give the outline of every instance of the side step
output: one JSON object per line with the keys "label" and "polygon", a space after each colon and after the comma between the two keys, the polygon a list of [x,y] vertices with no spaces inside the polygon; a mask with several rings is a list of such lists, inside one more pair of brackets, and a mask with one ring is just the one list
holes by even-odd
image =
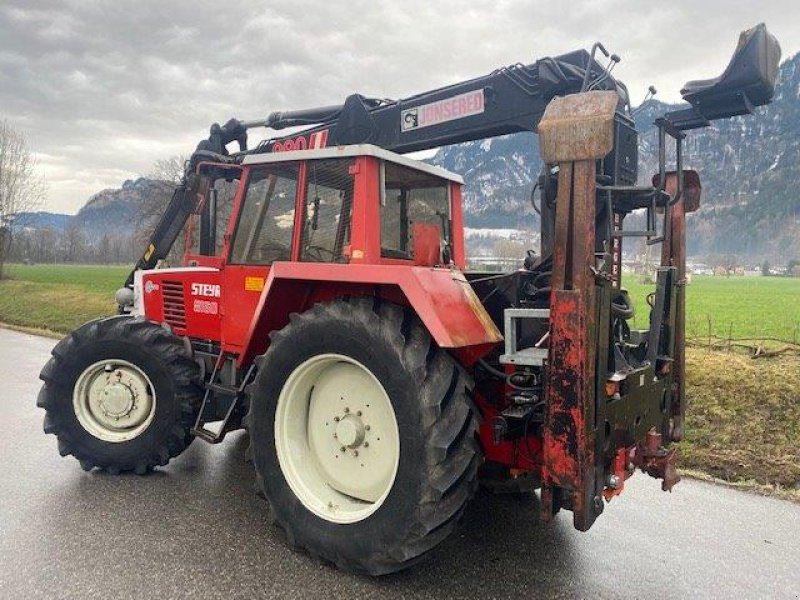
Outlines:
{"label": "side step", "polygon": [[[223,357],[221,355],[209,382],[205,382],[205,395],[194,426],[190,431],[194,436],[212,444],[220,443],[228,432],[227,427],[230,418],[239,402],[245,388],[250,379],[254,369],[254,364],[248,370],[239,386],[223,384],[215,380],[219,371],[219,366]],[[204,424],[211,421],[204,417],[209,405],[218,398],[227,398],[229,403],[225,415],[217,432],[207,429]]]}
{"label": "side step", "polygon": [[[194,436],[212,444],[216,444],[222,441],[227,433],[226,428],[227,423],[238,401],[239,392],[238,388],[214,382],[207,382],[204,399],[195,424],[191,431]],[[204,415],[207,407],[212,399],[215,400],[221,397],[226,397],[229,401],[229,405],[218,433],[204,427],[205,420]]]}
{"label": "side step", "polygon": [[[534,366],[542,366],[548,355],[548,349],[536,346],[524,348],[518,347],[517,333],[519,321],[526,319],[539,319],[549,320],[550,314],[550,309],[516,308],[504,309],[504,328],[505,348],[498,361],[502,364]],[[537,343],[541,344],[546,339],[546,335]]]}

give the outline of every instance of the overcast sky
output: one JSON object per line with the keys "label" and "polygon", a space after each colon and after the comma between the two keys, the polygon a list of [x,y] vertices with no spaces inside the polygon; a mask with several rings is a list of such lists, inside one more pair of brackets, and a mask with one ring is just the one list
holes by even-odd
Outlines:
{"label": "overcast sky", "polygon": [[231,0],[173,2],[166,0],[48,2],[4,0],[0,9],[0,114],[26,133],[50,187],[46,211],[76,212],[93,193],[149,171],[155,160],[192,151],[214,121],[265,116],[270,111],[339,103],[352,91],[383,97],[402,97],[489,72],[497,67],[590,46],[597,39],[623,58],[614,74],[627,83],[637,104],[651,82],[658,88],[661,100],[674,101],[684,80],[717,76],[727,63],[739,31],[764,20],[781,42],[784,58],[800,51],[800,8],[796,0],[771,1],[673,0],[669,2],[608,0],[570,1],[509,0],[446,2],[431,0],[346,0],[239,2]]}

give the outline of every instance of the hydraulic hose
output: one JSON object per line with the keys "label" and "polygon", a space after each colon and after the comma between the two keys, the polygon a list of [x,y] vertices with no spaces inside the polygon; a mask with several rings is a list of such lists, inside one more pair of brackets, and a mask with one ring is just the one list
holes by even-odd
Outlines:
{"label": "hydraulic hose", "polygon": [[622,289],[617,291],[611,302],[611,311],[615,317],[627,320],[633,317],[635,313],[634,307],[631,301],[627,290]]}

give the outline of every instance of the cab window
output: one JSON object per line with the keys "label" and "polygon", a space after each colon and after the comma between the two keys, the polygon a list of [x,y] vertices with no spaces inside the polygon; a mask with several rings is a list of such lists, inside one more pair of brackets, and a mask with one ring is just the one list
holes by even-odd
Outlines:
{"label": "cab window", "polygon": [[306,166],[306,190],[304,220],[300,260],[308,262],[347,262],[346,250],[350,243],[354,179],[350,172],[350,167],[353,163],[352,159],[309,160]]}
{"label": "cab window", "polygon": [[450,247],[450,218],[449,186],[446,180],[424,172],[390,162],[383,162],[383,185],[381,201],[381,256],[388,258],[413,259],[413,226],[417,223],[425,223],[434,225],[439,229],[443,248]]}
{"label": "cab window", "polygon": [[212,238],[214,246],[214,255],[221,256],[224,245],[224,234],[226,226],[229,221],[233,206],[234,199],[239,183],[239,178],[229,180],[223,179],[217,179],[214,183],[213,193],[214,203],[214,215],[212,216],[214,225],[214,234]]}
{"label": "cab window", "polygon": [[223,234],[228,223],[233,206],[235,195],[240,182],[237,169],[235,177],[229,172],[227,177],[222,175],[215,177],[209,174],[192,175],[187,192],[188,197],[204,196],[204,201],[197,213],[190,215],[182,229],[180,236],[182,243],[173,245],[165,260],[167,265],[181,264],[181,253],[192,257],[207,256],[222,256],[225,238]]}
{"label": "cab window", "polygon": [[230,262],[236,264],[249,264],[268,265],[276,261],[288,261],[291,257],[291,250],[298,176],[298,165],[293,163],[254,168],[251,173],[234,237]]}

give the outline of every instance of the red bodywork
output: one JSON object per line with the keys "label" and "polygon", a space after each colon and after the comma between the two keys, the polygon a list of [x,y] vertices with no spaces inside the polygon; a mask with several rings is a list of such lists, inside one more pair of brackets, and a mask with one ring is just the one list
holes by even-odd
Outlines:
{"label": "red bodywork", "polygon": [[457,269],[391,265],[352,265],[278,262],[268,268],[242,267],[167,269],[142,273],[144,310],[148,318],[169,324],[177,334],[221,342],[223,351],[238,355],[238,366],[246,365],[267,349],[269,333],[287,325],[290,313],[304,311],[315,303],[345,296],[378,296],[390,301],[413,308],[439,346],[452,349],[464,364],[471,364],[503,340],[501,335],[461,272]]}
{"label": "red bodywork", "polygon": [[221,251],[218,256],[186,255],[185,262],[197,267],[143,271],[139,276],[140,305],[147,318],[168,324],[177,334],[219,343],[223,352],[237,357],[238,367],[244,367],[267,349],[269,333],[287,325],[290,313],[304,311],[315,303],[345,296],[376,296],[413,308],[440,347],[450,348],[464,365],[471,364],[502,341],[502,336],[462,274],[465,263],[460,183],[449,180],[452,262],[442,266],[439,228],[429,224],[414,224],[414,258],[409,260],[381,257],[380,187],[380,158],[373,156],[356,156],[349,171],[354,178],[351,234],[347,264],[300,262],[300,235],[305,211],[306,161],[300,163],[295,205],[294,232],[290,261],[263,265],[230,264],[231,242],[242,207],[250,173],[257,165],[244,167]]}

